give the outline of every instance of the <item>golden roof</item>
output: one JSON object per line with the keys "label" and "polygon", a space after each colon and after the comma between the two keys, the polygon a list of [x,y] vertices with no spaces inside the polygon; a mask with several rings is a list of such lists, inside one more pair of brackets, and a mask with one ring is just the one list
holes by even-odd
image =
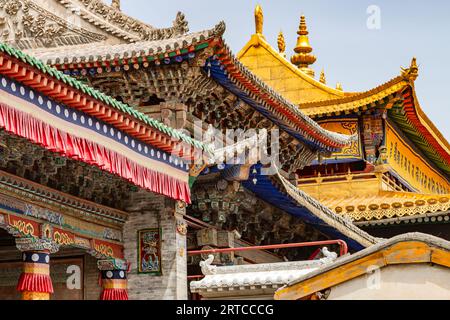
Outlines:
{"label": "golden roof", "polygon": [[350,216],[354,222],[406,217],[423,214],[441,212],[445,212],[450,210],[450,195],[439,195],[389,191],[380,191],[378,195],[370,196],[358,196],[343,198],[341,197],[322,199],[322,203],[334,211],[335,213]]}

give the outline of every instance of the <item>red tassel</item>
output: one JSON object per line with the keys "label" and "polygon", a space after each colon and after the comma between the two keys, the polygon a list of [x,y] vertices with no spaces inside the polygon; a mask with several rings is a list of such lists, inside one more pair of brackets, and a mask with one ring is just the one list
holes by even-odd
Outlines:
{"label": "red tassel", "polygon": [[101,295],[100,300],[116,300],[114,301],[121,300],[129,300],[128,295],[128,290],[126,289],[104,289]]}
{"label": "red tassel", "polygon": [[32,292],[49,293],[53,293],[54,291],[51,279],[49,275],[37,274],[26,273],[22,273],[19,280],[17,287],[17,291],[22,292]]}
{"label": "red tassel", "polygon": [[177,200],[181,200],[189,204],[191,203],[191,196],[188,182],[181,181],[164,173],[154,171],[146,167],[143,167],[125,156],[96,143],[85,139],[70,135],[35,118],[30,115],[0,103],[0,127],[19,136],[26,138],[52,151],[57,152],[67,157],[97,166],[102,169],[128,180],[141,187],[156,193],[162,194]]}

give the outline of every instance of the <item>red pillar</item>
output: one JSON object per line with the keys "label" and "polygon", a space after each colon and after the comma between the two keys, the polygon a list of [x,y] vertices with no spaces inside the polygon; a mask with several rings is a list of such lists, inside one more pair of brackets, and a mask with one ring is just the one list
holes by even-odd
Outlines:
{"label": "red pillar", "polygon": [[128,265],[125,260],[117,259],[110,259],[106,260],[99,260],[98,265],[101,275],[101,281],[103,289],[99,300],[128,300],[127,277],[127,273]]}
{"label": "red pillar", "polygon": [[53,287],[50,275],[50,254],[57,252],[59,248],[54,244],[41,239],[27,238],[20,238],[16,240],[17,248],[23,252],[23,271],[19,279],[17,287],[17,291],[21,292],[22,296],[22,300],[50,300],[50,296],[53,292]]}

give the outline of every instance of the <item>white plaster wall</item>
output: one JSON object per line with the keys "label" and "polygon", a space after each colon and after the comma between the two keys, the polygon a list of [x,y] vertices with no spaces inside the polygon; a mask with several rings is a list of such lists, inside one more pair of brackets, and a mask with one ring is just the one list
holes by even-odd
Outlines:
{"label": "white plaster wall", "polygon": [[410,265],[401,265],[387,266],[372,274],[359,277],[341,284],[332,288],[329,300],[450,300],[450,268],[446,268],[441,266],[434,266],[427,264],[414,264]]}

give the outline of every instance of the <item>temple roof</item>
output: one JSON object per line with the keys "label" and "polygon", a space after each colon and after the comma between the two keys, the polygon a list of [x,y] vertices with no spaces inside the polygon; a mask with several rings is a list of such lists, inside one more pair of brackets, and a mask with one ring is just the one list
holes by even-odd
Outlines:
{"label": "temple roof", "polygon": [[219,291],[230,291],[234,294],[233,290],[250,290],[254,293],[257,289],[267,289],[272,292],[277,289],[304,275],[316,270],[326,263],[319,260],[312,260],[310,261],[290,262],[265,264],[226,266],[220,267],[208,266],[208,268],[201,268],[206,277],[199,281],[194,281],[190,283],[191,292],[196,293],[203,293]]}
{"label": "temple roof", "polygon": [[278,290],[275,294],[275,299],[280,300],[291,300],[304,298],[315,293],[332,287],[344,282],[360,276],[366,275],[368,271],[367,267],[371,265],[378,268],[382,268],[391,265],[429,263],[439,265],[446,267],[450,267],[450,242],[430,235],[419,233],[407,233],[378,243],[366,249],[351,255],[339,258],[333,263],[317,270],[311,272],[293,281],[286,286]]}
{"label": "temple roof", "polygon": [[142,59],[152,57],[158,58],[159,54],[164,56],[170,53],[175,53],[179,50],[186,49],[201,44],[210,39],[221,35],[224,31],[225,25],[221,22],[215,28],[162,40],[157,40],[141,41],[133,43],[116,44],[116,45],[105,44],[101,45],[95,44],[90,44],[78,46],[71,48],[64,47],[58,48],[29,50],[27,52],[46,63],[54,66],[60,69],[65,69],[64,64],[69,69],[73,63],[76,67],[84,66],[89,63],[102,63],[106,61],[110,61],[126,59]]}
{"label": "temple roof", "polygon": [[336,213],[351,217],[354,221],[363,224],[367,224],[370,222],[380,222],[380,220],[391,221],[397,221],[408,220],[422,216],[429,221],[434,217],[433,221],[448,221],[447,215],[450,209],[450,195],[441,195],[423,194],[406,192],[380,191],[379,194],[371,197],[363,196],[357,196],[344,198],[340,197],[323,199],[321,203],[330,208]]}
{"label": "temple roof", "polygon": [[302,104],[301,107],[304,113],[315,119],[321,118],[361,112],[376,108],[382,108],[386,110],[389,118],[397,124],[397,125],[420,150],[444,172],[448,175],[450,174],[450,144],[447,140],[427,116],[421,107],[416,94],[414,82],[418,75],[418,68],[414,58],[409,69],[402,68],[402,74],[394,78],[388,82],[368,91],[341,98]]}
{"label": "temple roof", "polygon": [[[262,175],[260,166],[256,166],[252,171],[255,170],[260,173],[250,177],[249,181],[243,182],[244,187],[266,202],[292,215],[302,218],[305,222],[333,239],[341,239],[347,242],[349,247],[357,251],[377,243],[379,239],[372,236],[353,224],[351,220],[344,216],[337,214],[317,200],[297,188],[284,177],[279,170],[272,176]],[[256,183],[252,180],[256,177]]]}
{"label": "temple roof", "polygon": [[162,64],[181,55],[214,48],[204,66],[206,72],[211,72],[210,76],[232,92],[237,94],[241,99],[257,108],[262,107],[262,112],[273,121],[288,124],[282,128],[321,149],[335,151],[340,149],[351,142],[354,138],[325,130],[315,122],[305,115],[292,103],[287,100],[254,75],[236,59],[222,39],[225,26],[223,22],[212,29],[159,41],[148,41],[130,44],[97,46],[88,45],[75,48],[67,48],[47,50],[36,50],[32,53],[45,62],[53,65],[62,70],[83,70],[87,68],[108,66],[112,68],[117,67],[132,68],[139,67],[138,63],[143,63],[145,68],[150,63]]}
{"label": "temple roof", "polygon": [[[389,117],[394,120],[405,133],[432,162],[448,175],[450,174],[450,145],[420,107],[414,87],[414,82],[418,76],[418,67],[415,57],[409,68],[403,68],[400,75],[381,85],[365,92],[351,93],[327,87],[324,72],[318,81],[311,75],[287,60],[285,53],[285,42],[283,34],[278,37],[279,52],[268,43],[263,33],[262,12],[257,20],[259,24],[258,29],[251,39],[238,54],[240,61],[269,85],[295,104],[305,114],[314,119],[359,113],[376,108],[384,108],[389,111]],[[306,55],[312,50],[306,29],[306,21],[302,18],[299,34],[301,38],[297,45],[297,51]]]}
{"label": "temple roof", "polygon": [[45,1],[29,0],[11,0],[0,8],[0,16],[3,22],[0,27],[4,36],[2,41],[20,49],[30,49],[74,46],[89,43],[103,44],[127,43],[145,40],[162,40],[188,32],[188,27],[184,15],[179,11],[171,28],[156,28],[124,14],[120,9],[120,0],[113,0],[112,5],[105,4],[102,0],[49,0]]}
{"label": "temple roof", "polygon": [[103,0],[92,0],[88,1],[82,0],[56,0],[70,11],[77,10],[77,13],[81,18],[113,35],[120,37],[129,42],[144,40],[150,40],[163,39],[188,32],[188,24],[185,20],[184,14],[179,11],[171,28],[157,28],[127,15],[120,10],[120,1],[114,0],[111,6],[104,3]]}
{"label": "temple roof", "polygon": [[379,86],[364,92],[357,93],[342,97],[311,102],[300,103],[300,107],[304,112],[306,114],[314,118],[329,116],[334,116],[367,110],[371,104],[381,100],[400,91],[410,84],[403,76],[399,76]]}
{"label": "temple roof", "polygon": [[[346,96],[345,92],[330,87],[307,74],[289,61],[285,56],[270,45],[262,35],[256,34],[251,37],[249,42],[238,52],[237,58],[256,75],[296,105],[309,101],[317,101],[342,97]],[[271,67],[278,70],[268,74],[268,69]],[[265,51],[264,55],[261,51]]]}

